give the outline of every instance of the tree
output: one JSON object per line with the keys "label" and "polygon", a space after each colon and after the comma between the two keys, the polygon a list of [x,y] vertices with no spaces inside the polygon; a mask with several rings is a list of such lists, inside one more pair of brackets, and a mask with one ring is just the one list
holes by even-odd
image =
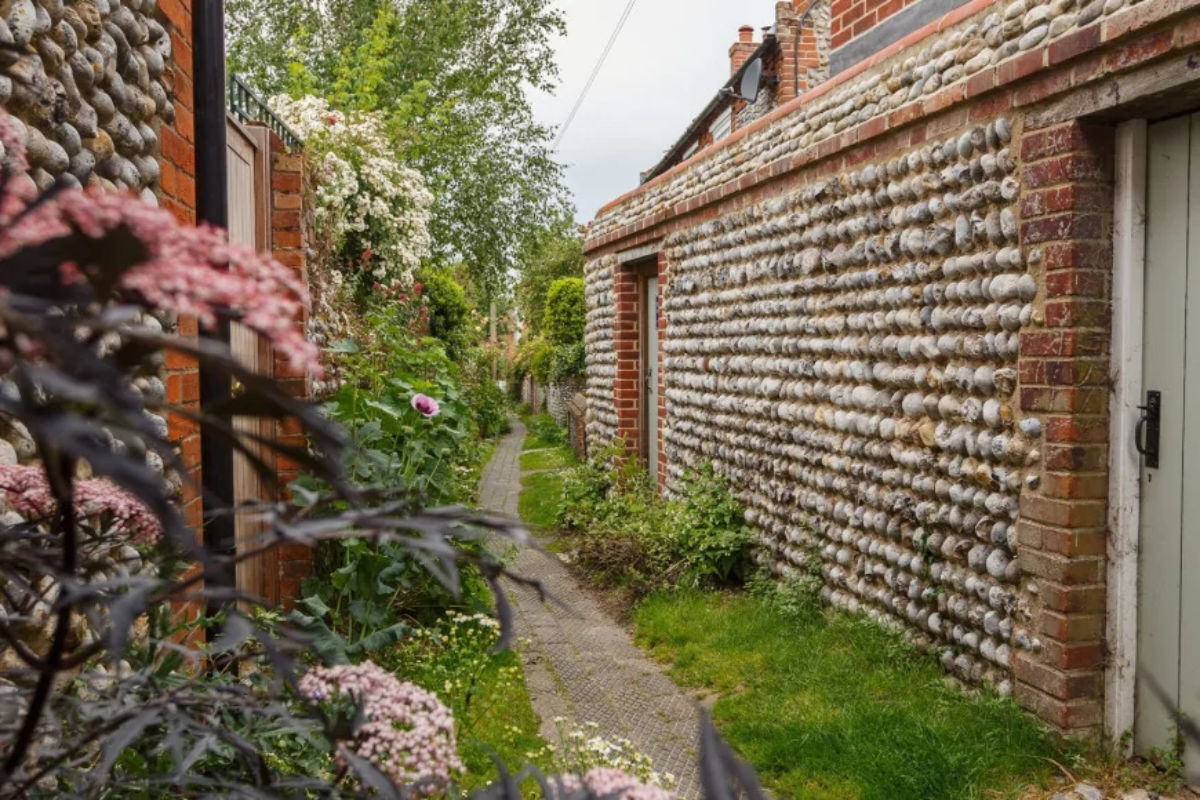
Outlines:
{"label": "tree", "polygon": [[522,316],[533,335],[541,334],[548,290],[552,283],[561,278],[573,277],[582,278],[584,262],[582,238],[569,219],[562,219],[551,225],[539,230],[528,238],[518,259],[521,275],[518,285],[518,301]]}
{"label": "tree", "polygon": [[422,287],[423,295],[429,310],[430,333],[444,343],[447,355],[456,361],[464,357],[468,346],[472,345],[470,328],[471,307],[467,300],[464,289],[446,269],[426,269],[417,274]]}
{"label": "tree", "polygon": [[586,311],[585,288],[583,280],[579,278],[561,278],[551,284],[547,294],[545,314],[545,336],[551,344],[557,346],[565,346],[582,343],[586,322]]}
{"label": "tree", "polygon": [[551,0],[427,0],[399,3],[392,0],[230,0],[230,68],[245,75],[262,93],[314,93],[328,97],[341,108],[385,112],[400,155],[425,176],[436,199],[430,226],[435,257],[441,265],[461,261],[490,298],[506,287],[526,234],[538,221],[560,215],[564,207],[561,170],[548,148],[552,131],[534,120],[526,89],[551,91],[558,80],[551,39],[564,31],[564,19]]}

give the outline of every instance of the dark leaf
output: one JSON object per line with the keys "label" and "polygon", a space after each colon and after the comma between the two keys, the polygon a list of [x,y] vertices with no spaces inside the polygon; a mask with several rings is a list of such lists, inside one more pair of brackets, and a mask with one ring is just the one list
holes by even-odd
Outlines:
{"label": "dark leaf", "polygon": [[362,782],[364,786],[379,793],[380,797],[396,800],[404,800],[404,794],[380,769],[371,762],[359,756],[345,746],[339,748],[339,752]]}
{"label": "dark leaf", "polygon": [[153,724],[159,719],[160,713],[157,708],[142,711],[124,723],[114,732],[104,740],[103,753],[102,758],[95,771],[100,775],[107,775],[123,751],[131,744],[140,737],[147,727]]}

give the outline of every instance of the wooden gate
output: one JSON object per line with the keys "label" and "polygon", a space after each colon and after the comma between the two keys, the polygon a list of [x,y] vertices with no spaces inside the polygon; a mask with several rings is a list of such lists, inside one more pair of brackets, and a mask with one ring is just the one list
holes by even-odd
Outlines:
{"label": "wooden gate", "polygon": [[[271,182],[268,133],[266,128],[245,128],[230,116],[227,120],[229,235],[231,242],[264,250],[270,248],[270,202]],[[277,555],[273,551],[238,564],[236,578],[239,591],[273,602],[278,601],[278,574]],[[272,373],[272,355],[269,344],[259,336],[239,323],[231,326],[231,345],[234,354],[242,364],[259,373]],[[234,501],[238,504],[272,498],[271,487],[252,467],[243,455],[234,453]],[[244,552],[262,543],[265,526],[253,514],[238,515],[235,526],[238,552]],[[238,417],[234,421],[235,428],[249,435],[273,438],[275,431],[273,421]],[[253,448],[259,457],[267,459],[269,454],[261,444]]]}

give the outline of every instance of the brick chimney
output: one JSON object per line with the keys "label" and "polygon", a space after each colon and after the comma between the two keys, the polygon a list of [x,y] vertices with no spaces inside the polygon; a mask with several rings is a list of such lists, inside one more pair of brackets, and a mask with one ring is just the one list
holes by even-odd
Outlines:
{"label": "brick chimney", "polygon": [[736,74],[757,49],[759,45],[754,42],[754,35],[755,29],[749,25],[743,25],[739,30],[739,40],[730,47],[731,74]]}

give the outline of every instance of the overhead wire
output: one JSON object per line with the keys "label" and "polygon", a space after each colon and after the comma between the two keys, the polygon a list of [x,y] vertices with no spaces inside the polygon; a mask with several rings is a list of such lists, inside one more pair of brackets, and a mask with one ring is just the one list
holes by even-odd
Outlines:
{"label": "overhead wire", "polygon": [[557,150],[562,141],[577,115],[622,32],[638,0],[629,0],[608,41],[565,122],[559,130],[553,149]]}

